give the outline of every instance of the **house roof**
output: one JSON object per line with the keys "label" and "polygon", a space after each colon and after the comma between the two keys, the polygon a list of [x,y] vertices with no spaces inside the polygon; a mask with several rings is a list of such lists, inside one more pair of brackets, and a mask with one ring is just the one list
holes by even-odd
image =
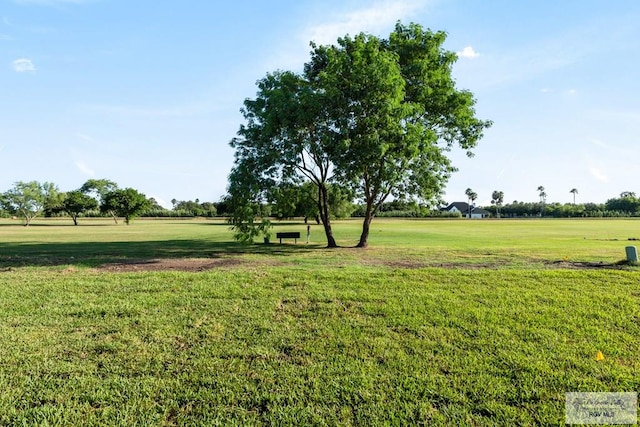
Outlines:
{"label": "house roof", "polygon": [[458,211],[463,212],[468,212],[469,210],[469,204],[465,202],[453,202],[448,205],[444,210],[448,211],[452,211],[450,210],[455,207]]}
{"label": "house roof", "polygon": [[476,207],[477,208],[473,208],[471,212],[473,214],[478,214],[489,215],[490,213],[490,212],[484,209]]}

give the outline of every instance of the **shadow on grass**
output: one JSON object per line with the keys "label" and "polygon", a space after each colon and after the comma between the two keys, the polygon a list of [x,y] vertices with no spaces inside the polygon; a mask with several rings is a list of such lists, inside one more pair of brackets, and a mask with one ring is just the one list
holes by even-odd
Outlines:
{"label": "shadow on grass", "polygon": [[307,246],[303,244],[263,244],[245,245],[235,242],[213,242],[202,240],[161,240],[157,241],[111,242],[76,242],[54,243],[0,243],[0,268],[35,266],[75,265],[80,266],[96,267],[106,264],[139,260],[182,258],[221,258],[234,255],[251,254],[270,256],[288,256],[316,250],[325,249],[319,246]]}

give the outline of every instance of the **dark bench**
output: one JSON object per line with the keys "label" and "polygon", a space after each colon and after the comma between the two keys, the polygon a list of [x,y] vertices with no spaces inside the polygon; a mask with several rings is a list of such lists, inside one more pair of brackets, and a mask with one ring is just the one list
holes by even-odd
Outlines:
{"label": "dark bench", "polygon": [[285,238],[293,238],[295,243],[297,244],[297,239],[300,238],[300,232],[280,232],[276,233],[276,239],[277,237],[280,241],[280,245],[282,243],[282,239]]}

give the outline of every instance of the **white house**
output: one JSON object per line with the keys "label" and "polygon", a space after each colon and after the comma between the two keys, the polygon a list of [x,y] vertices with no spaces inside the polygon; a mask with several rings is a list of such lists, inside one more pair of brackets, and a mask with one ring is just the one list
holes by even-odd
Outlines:
{"label": "white house", "polygon": [[467,218],[478,219],[490,217],[490,213],[482,208],[470,206],[467,202],[453,202],[446,207],[441,210],[454,213],[459,212],[463,217]]}

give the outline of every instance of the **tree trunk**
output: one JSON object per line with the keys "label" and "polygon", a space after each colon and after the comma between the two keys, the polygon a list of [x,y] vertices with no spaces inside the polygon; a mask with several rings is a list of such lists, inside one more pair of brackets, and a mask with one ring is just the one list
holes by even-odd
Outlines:
{"label": "tree trunk", "polygon": [[114,220],[116,225],[117,223],[118,225],[118,221],[116,216],[114,212],[113,211],[109,211],[109,212]]}
{"label": "tree trunk", "polygon": [[338,246],[333,235],[330,219],[328,205],[328,199],[327,188],[323,183],[318,186],[318,207],[320,214],[320,218],[324,228],[327,239],[327,248],[337,248]]}
{"label": "tree trunk", "polygon": [[27,213],[23,211],[24,216],[25,218],[25,222],[24,226],[27,227],[30,225],[31,221],[33,218],[33,216],[32,216]]}
{"label": "tree trunk", "polygon": [[77,219],[77,215],[73,215],[71,216],[75,226],[79,225],[78,224]]}
{"label": "tree trunk", "polygon": [[367,204],[364,218],[363,223],[362,231],[359,242],[356,247],[361,248],[366,248],[368,245],[368,238],[370,230],[370,226],[373,216],[372,202],[368,201],[367,200]]}

